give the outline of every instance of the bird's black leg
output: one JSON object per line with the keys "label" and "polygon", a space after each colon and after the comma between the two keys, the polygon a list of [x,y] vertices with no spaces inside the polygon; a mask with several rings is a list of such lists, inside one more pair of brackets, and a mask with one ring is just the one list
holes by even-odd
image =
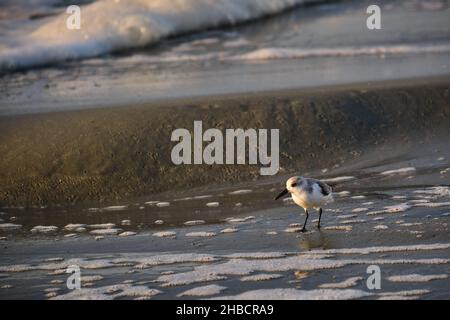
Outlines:
{"label": "bird's black leg", "polygon": [[305,209],[306,218],[305,219],[303,227],[301,231],[304,232],[306,231],[306,226],[309,215],[307,209]]}
{"label": "bird's black leg", "polygon": [[319,214],[318,225],[317,226],[319,230],[321,228],[320,224],[322,212],[322,208],[319,209]]}

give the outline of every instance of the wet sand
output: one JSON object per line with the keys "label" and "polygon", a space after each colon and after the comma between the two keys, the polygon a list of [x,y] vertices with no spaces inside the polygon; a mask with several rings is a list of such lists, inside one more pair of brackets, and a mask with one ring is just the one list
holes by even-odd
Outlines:
{"label": "wet sand", "polygon": [[[0,217],[0,299],[176,299],[180,298],[327,299],[415,299],[450,298],[449,266],[450,262],[450,165],[448,80],[429,80],[420,82],[394,83],[280,94],[276,97],[256,96],[227,98],[181,105],[141,106],[1,118],[2,146],[6,156],[2,159],[2,207]],[[273,178],[255,179],[258,168],[243,166],[206,168],[199,166],[171,168],[165,156],[170,146],[166,140],[171,129],[166,120],[175,120],[174,126],[191,128],[193,120],[198,119],[222,128],[260,126],[280,129],[283,171]],[[274,201],[286,178],[296,173],[324,179],[333,185],[335,202],[325,209],[321,231],[315,225],[316,213],[311,216],[306,233],[297,232],[305,216],[289,199]],[[72,291],[66,287],[68,265],[81,266],[83,289]],[[381,270],[381,290],[371,290],[366,285],[368,265],[378,265]],[[148,155],[141,154],[144,150],[157,150],[152,162],[140,167]]]}
{"label": "wet sand", "polygon": [[[35,299],[174,299],[182,298],[321,299],[449,299],[450,229],[450,148],[437,148],[437,143],[414,152],[400,153],[393,159],[375,162],[371,156],[355,161],[321,175],[334,181],[335,202],[326,209],[322,219],[322,230],[315,227],[316,213],[311,216],[306,234],[298,232],[304,217],[301,210],[288,199],[275,202],[272,198],[282,186],[281,181],[255,182],[227,188],[193,189],[177,198],[161,195],[114,207],[80,210],[77,215],[60,212],[46,215],[43,208],[40,213],[20,214],[20,209],[3,208],[2,220],[23,226],[16,230],[3,230],[0,253],[0,298]],[[82,274],[82,290],[70,291],[66,286],[67,275],[65,271],[68,265],[80,265]],[[366,283],[368,266],[376,264],[381,268],[381,290],[368,290]],[[36,225],[55,226],[59,230],[48,233],[36,232]],[[115,230],[112,235],[97,236],[92,230]],[[85,224],[85,230],[67,230],[69,224]],[[210,203],[218,203],[217,207],[209,207]],[[122,235],[127,231],[135,234]]]}
{"label": "wet sand", "polygon": [[[320,231],[310,219],[307,233],[299,233],[298,229],[304,218],[300,209],[288,200],[268,205],[277,185],[262,186],[247,194],[246,200],[237,195],[220,195],[213,193],[212,198],[220,203],[231,201],[242,201],[242,212],[231,212],[222,204],[214,210],[220,216],[233,215],[218,223],[208,223],[191,226],[178,226],[169,222],[156,226],[143,228],[137,224],[137,217],[127,210],[121,211],[121,219],[130,219],[130,226],[116,226],[124,230],[135,230],[137,234],[126,237],[108,235],[100,239],[88,231],[76,232],[63,229],[51,234],[30,234],[30,228],[26,228],[25,239],[10,231],[1,243],[0,258],[0,298],[35,299],[156,299],[237,297],[246,298],[335,299],[414,299],[449,298],[450,230],[450,187],[409,186],[414,182],[418,184],[429,176],[443,184],[448,184],[448,174],[440,174],[435,168],[404,174],[397,173],[387,177],[379,171],[367,175],[360,181],[347,181],[336,190],[335,201],[325,212]],[[67,290],[65,269],[70,265],[80,265],[82,274],[82,290]],[[381,268],[381,290],[369,290],[366,285],[367,278],[366,267],[376,264]],[[208,220],[203,208],[209,199],[204,199],[197,211],[191,211],[190,221]],[[114,215],[107,212],[97,212],[106,221],[114,222]],[[268,208],[258,209],[249,205],[251,200]],[[92,223],[86,216],[72,223]],[[386,168],[398,167],[399,162],[388,164]],[[379,183],[377,188],[371,188],[369,182]],[[74,233],[74,237],[66,239],[65,235]],[[167,211],[161,208],[160,218]],[[182,200],[189,206],[192,200]],[[149,215],[152,209],[145,209]]]}
{"label": "wet sand", "polygon": [[216,166],[200,165],[175,166],[170,159],[171,150],[175,143],[170,142],[171,132],[178,127],[193,131],[193,120],[202,120],[204,128],[253,128],[280,129],[280,157],[281,173],[296,172],[308,173],[314,170],[339,166],[369,153],[378,160],[386,156],[388,150],[413,148],[419,143],[426,145],[437,136],[446,142],[450,122],[449,79],[447,77],[404,81],[374,83],[261,94],[203,98],[120,107],[29,115],[0,116],[0,178],[0,206],[50,206],[95,203],[108,203],[171,190],[177,191],[211,184],[234,183],[259,179],[259,166],[220,165]]}
{"label": "wet sand", "polygon": [[[110,16],[136,22],[135,27],[112,31],[109,18],[87,27],[89,39],[75,40],[52,32],[51,14],[61,13],[64,23],[66,1],[59,1],[60,6],[41,1],[35,6],[5,5],[1,31],[0,52],[7,64],[0,77],[0,299],[282,299],[450,299],[450,86],[449,1],[379,1],[383,27],[377,31],[365,29],[369,0],[308,5],[229,28],[215,28],[187,34],[186,17],[172,7],[165,26],[179,25],[171,37],[140,49],[148,32],[160,34],[159,20],[152,24],[134,19],[136,10],[125,8]],[[192,130],[194,120],[202,120],[204,129],[249,128],[280,129],[280,172],[272,177],[260,177],[260,166],[174,166],[171,160],[171,132],[178,127]],[[287,199],[274,201],[288,177],[299,174],[324,180],[333,186],[335,202],[325,208],[320,231],[316,227],[317,214],[311,213],[306,234],[298,232],[304,220],[303,211]],[[81,267],[82,289],[70,291],[66,284],[69,265]],[[367,284],[367,267],[377,265],[381,272],[381,288],[373,291]],[[61,61],[80,57],[78,46],[92,45],[107,55],[81,60]],[[195,25],[215,18],[193,10]],[[229,18],[241,13],[236,6],[223,8]],[[57,45],[41,51],[49,41],[41,42],[54,34]],[[153,11],[139,10],[139,16],[155,16]],[[28,64],[41,67],[8,72]],[[126,47],[119,45],[130,32]],[[22,43],[28,50],[13,49]]]}

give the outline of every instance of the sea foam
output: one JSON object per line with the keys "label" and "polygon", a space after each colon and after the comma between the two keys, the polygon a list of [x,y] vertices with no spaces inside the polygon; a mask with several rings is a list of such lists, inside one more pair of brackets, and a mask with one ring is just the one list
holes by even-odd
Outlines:
{"label": "sea foam", "polygon": [[0,71],[31,67],[69,60],[93,57],[119,50],[142,47],[159,41],[167,37],[210,28],[235,24],[268,15],[278,13],[301,3],[312,2],[317,0],[187,0],[183,1],[173,0],[129,0],[125,1],[107,0],[101,0],[81,7],[81,28],[71,30],[66,27],[66,21],[69,16],[65,12],[53,17],[29,34],[19,34],[11,46],[4,48],[0,54]]}

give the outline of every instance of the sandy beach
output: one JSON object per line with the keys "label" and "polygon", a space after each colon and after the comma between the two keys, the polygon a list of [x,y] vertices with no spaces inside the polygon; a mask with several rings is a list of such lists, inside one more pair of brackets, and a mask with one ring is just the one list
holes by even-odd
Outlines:
{"label": "sandy beach", "polygon": [[384,160],[388,151],[392,158],[399,149],[416,148],[418,143],[424,144],[446,142],[450,120],[448,88],[449,77],[410,80],[270,92],[259,94],[186,99],[140,105],[27,115],[4,116],[0,118],[1,145],[0,174],[3,182],[0,186],[0,203],[4,206],[41,206],[75,204],[91,201],[100,203],[125,200],[135,197],[171,190],[175,191],[212,184],[241,182],[261,178],[258,165],[180,165],[174,165],[170,156],[175,143],[170,141],[171,132],[177,128],[185,128],[192,132],[194,121],[202,120],[204,128],[217,128],[223,132],[228,128],[276,128],[280,130],[280,174],[296,173],[300,169],[305,176],[314,170],[335,168],[369,154],[373,161]]}
{"label": "sandy beach", "polygon": [[[450,86],[449,1],[380,1],[384,28],[375,31],[366,29],[366,8],[370,1],[250,1],[252,6],[230,1],[186,1],[185,7],[174,1],[130,1],[131,5],[99,0],[80,3],[86,17],[98,17],[96,23],[76,34],[60,29],[66,2],[41,0],[29,7],[8,1],[0,5],[0,35],[0,299],[112,300],[131,299],[299,299],[303,300],[346,299],[450,299]],[[175,165],[171,153],[175,144],[170,135],[180,127],[193,134],[195,121],[201,121],[204,129],[218,129],[223,135],[229,128],[279,130],[279,171],[273,176],[261,176],[261,164],[217,164]],[[306,232],[300,232],[306,215],[289,197],[274,201],[289,177],[299,175],[320,179],[332,187],[334,202],[324,207],[320,230],[316,227],[318,216],[312,208]],[[82,288],[73,290],[67,285],[71,267],[80,268]],[[370,287],[373,268],[379,271],[379,288]]]}
{"label": "sandy beach", "polygon": [[[116,201],[99,201],[112,197],[91,183],[73,189],[79,202],[54,205],[69,197],[62,191],[51,193],[38,188],[36,199],[43,201],[46,194],[59,198],[44,203],[22,202],[20,197],[4,199],[13,202],[2,208],[1,290],[1,297],[40,299],[46,298],[81,299],[159,298],[164,299],[189,298],[336,298],[348,294],[348,298],[376,299],[397,298],[448,298],[449,231],[450,157],[448,137],[448,81],[444,79],[427,79],[425,84],[398,82],[389,84],[389,88],[348,87],[309,92],[276,94],[276,98],[260,97],[239,98],[239,120],[230,112],[237,98],[208,100],[209,104],[217,104],[212,114],[204,102],[192,103],[197,118],[209,123],[222,119],[224,125],[249,126],[242,109],[251,114],[252,123],[266,119],[262,124],[283,128],[282,136],[296,128],[283,126],[287,112],[292,121],[297,113],[303,127],[293,135],[302,139],[290,139],[284,145],[281,165],[285,170],[275,177],[252,179],[258,168],[204,168],[200,166],[181,169],[180,173],[163,169],[164,159],[155,158],[163,175],[153,175],[150,185],[168,191],[147,196],[123,192],[121,184],[111,179],[109,190],[122,196]],[[160,134],[165,126],[155,128],[147,123],[168,123],[152,115],[169,116],[176,113],[141,107],[94,110],[13,118],[22,126],[21,147],[25,145],[25,136],[44,135],[47,130],[57,130],[61,123],[75,135],[79,135],[69,126],[88,125],[99,129],[102,123],[111,123],[114,117],[118,133],[122,128],[139,128],[139,121],[154,129],[137,137],[127,129],[126,139],[160,141],[153,134]],[[298,172],[296,167],[333,185],[336,201],[324,212],[323,227],[320,231],[311,222],[306,233],[298,232],[305,215],[289,198],[279,202],[273,200],[286,178]],[[317,145],[298,150],[304,139],[319,134],[313,130],[317,119],[330,124],[325,134],[335,141],[325,140],[315,142],[329,146],[326,153],[316,151]],[[72,292],[65,287],[65,268],[72,264],[81,265],[87,284],[80,291]],[[97,134],[86,143],[76,142],[80,146],[90,146],[85,150],[80,148],[74,163],[86,158],[83,154],[117,140],[110,131],[104,138]],[[373,264],[380,265],[382,272],[382,290],[371,291],[366,288],[366,267]],[[67,144],[63,136],[51,133],[42,145],[35,145],[39,151],[50,145],[53,152],[61,152],[57,146]],[[125,159],[130,149],[117,150],[119,162],[110,164],[117,167],[126,160],[128,169],[134,158]],[[352,110],[353,122],[345,118],[337,105],[342,101],[343,108],[352,108],[351,100],[359,102]],[[28,152],[23,158],[40,165],[51,162],[33,160]],[[104,166],[108,158],[97,151],[98,162]],[[178,125],[188,125],[191,120],[186,113]],[[166,142],[158,145],[159,154],[167,153]],[[330,120],[329,105],[331,99],[335,112]],[[14,152],[14,140],[4,139],[13,142],[4,149]],[[394,113],[385,101],[392,101],[396,106]],[[169,106],[181,112],[187,108],[183,103],[183,109],[175,105]],[[35,182],[39,186],[45,185],[48,178]],[[424,101],[431,96],[434,102],[428,106]],[[353,141],[349,138],[357,131],[361,133]],[[100,198],[82,198],[83,195],[94,195]],[[31,189],[24,193],[29,197],[35,192]],[[103,119],[95,125],[89,119]],[[122,141],[120,145],[133,147],[130,143]],[[209,177],[220,177],[221,184]],[[401,100],[406,98],[407,103],[402,108]],[[82,172],[89,170],[74,164]],[[430,275],[430,280],[416,275]],[[54,176],[62,178],[63,170]],[[304,107],[305,101],[315,106]],[[272,108],[277,102],[283,107]],[[142,152],[149,144],[142,144]]]}

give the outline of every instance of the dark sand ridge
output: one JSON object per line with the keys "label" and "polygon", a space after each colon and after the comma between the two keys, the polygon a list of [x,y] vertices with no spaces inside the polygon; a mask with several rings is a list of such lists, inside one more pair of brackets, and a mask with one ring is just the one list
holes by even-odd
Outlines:
{"label": "dark sand ridge", "polygon": [[170,159],[171,149],[176,144],[170,141],[171,132],[177,128],[186,128],[192,132],[194,120],[203,120],[203,129],[252,128],[280,128],[280,164],[284,172],[299,170],[303,172],[333,166],[369,150],[401,144],[414,145],[416,141],[437,138],[448,139],[450,127],[450,78],[430,80],[363,85],[261,94],[200,98],[132,106],[4,117],[0,118],[0,205],[48,205],[95,201],[109,201],[129,199],[135,196],[224,182],[246,181],[259,178],[259,166],[241,165],[189,165],[175,166]]}

